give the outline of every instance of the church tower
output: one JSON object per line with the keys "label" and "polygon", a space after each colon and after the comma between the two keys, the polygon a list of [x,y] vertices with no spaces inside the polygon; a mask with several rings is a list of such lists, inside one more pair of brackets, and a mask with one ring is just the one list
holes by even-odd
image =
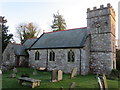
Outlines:
{"label": "church tower", "polygon": [[110,4],[106,4],[108,5],[105,7],[102,5],[100,5],[100,8],[93,7],[93,10],[90,10],[90,8],[87,9],[87,25],[88,33],[90,37],[90,72],[95,73],[104,73],[109,74],[111,70],[116,68],[116,63],[115,50],[116,52],[115,43],[115,21],[116,23],[115,18],[115,12]]}

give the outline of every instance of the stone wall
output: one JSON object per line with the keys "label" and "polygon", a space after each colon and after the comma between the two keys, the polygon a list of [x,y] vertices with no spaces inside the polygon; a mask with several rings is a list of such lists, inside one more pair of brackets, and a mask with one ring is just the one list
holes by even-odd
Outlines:
{"label": "stone wall", "polygon": [[[37,49],[39,50],[31,50],[29,51],[28,49],[29,57],[29,66],[34,68],[45,67],[46,67],[47,59],[47,50],[43,49],[45,50],[42,49],[42,50]],[[35,52],[38,51],[39,51],[40,55],[40,60],[35,60]]]}
{"label": "stone wall", "polygon": [[[15,54],[14,47],[15,44],[11,43],[9,43],[4,51],[2,55],[2,71],[5,71],[14,67],[18,64],[16,64],[16,59],[17,55]],[[27,66],[28,60],[28,56],[19,56],[19,66]]]}
{"label": "stone wall", "polygon": [[95,73],[100,73],[98,74],[102,73],[106,73],[107,74],[111,72],[109,71],[111,71],[113,67],[112,66],[113,62],[112,61],[112,53],[96,52],[91,52],[91,61],[89,62],[91,62],[90,66],[91,64],[90,68],[92,73],[97,74]]}
{"label": "stone wall", "polygon": [[111,44],[112,46],[111,39],[111,33],[106,33],[108,34],[91,34],[91,51],[105,51],[112,52]]}
{"label": "stone wall", "polygon": [[2,57],[2,70],[4,71],[11,68],[15,66],[15,56],[13,46],[12,42],[11,44],[10,42],[4,51]]}
{"label": "stone wall", "polygon": [[27,56],[20,56],[19,62],[20,60],[19,65],[19,66],[28,67],[28,63],[29,57]]}
{"label": "stone wall", "polygon": [[[61,69],[62,70],[66,73],[70,73],[71,72],[73,68],[77,67],[78,71],[79,74],[80,60],[80,50],[78,49],[71,49],[72,50],[75,54],[75,61],[73,62],[68,62],[68,55],[67,55],[70,50],[70,49],[56,49],[52,49],[55,53],[55,61],[49,61],[49,56],[48,59],[48,69],[50,70],[54,69],[55,66],[57,70]],[[48,50],[48,55],[49,53],[49,52],[52,50]]]}
{"label": "stone wall", "polygon": [[[72,49],[74,48],[68,49],[44,49],[32,50],[28,51],[29,53],[29,66],[32,67],[37,68],[42,67],[46,67],[48,71],[50,71],[55,68],[58,70],[60,69],[63,70],[64,73],[69,73],[71,72],[73,68],[77,67],[78,73],[78,74],[82,74],[83,75],[88,74],[89,70],[89,55],[85,55],[89,53],[88,52],[87,49],[88,51],[87,47],[88,49],[87,45],[85,48],[81,50],[82,49]],[[75,61],[73,62],[68,62],[68,55],[67,55],[70,50],[72,50],[74,52],[75,56]],[[50,61],[49,58],[49,54],[51,50],[55,52],[55,61]],[[40,55],[40,60],[35,60],[35,52],[38,51],[39,51]],[[83,70],[80,70],[81,69]]]}
{"label": "stone wall", "polygon": [[84,75],[88,74],[90,69],[89,70],[90,64],[90,39],[89,36],[86,40],[85,45],[81,50],[81,74]]}

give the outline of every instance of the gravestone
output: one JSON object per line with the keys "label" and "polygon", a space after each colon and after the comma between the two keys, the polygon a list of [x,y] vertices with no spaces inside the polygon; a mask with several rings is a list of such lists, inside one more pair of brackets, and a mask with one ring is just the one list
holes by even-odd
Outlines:
{"label": "gravestone", "polygon": [[11,74],[11,78],[16,78],[16,74],[12,73],[14,74]]}
{"label": "gravestone", "polygon": [[16,74],[17,72],[17,70],[14,66],[13,71],[13,73]]}
{"label": "gravestone", "polygon": [[58,81],[62,80],[62,76],[63,72],[64,71],[60,70],[58,72]]}
{"label": "gravestone", "polygon": [[103,88],[100,78],[98,76],[98,85],[100,90],[103,90]]}
{"label": "gravestone", "polygon": [[56,78],[56,74],[57,70],[55,69],[53,69],[52,72],[51,78],[51,82],[57,82]]}
{"label": "gravestone", "polygon": [[103,84],[104,90],[107,90],[108,88],[108,87],[105,74],[103,74]]}
{"label": "gravestone", "polygon": [[17,70],[14,66],[13,71],[12,75],[11,73],[11,78],[15,78],[17,73]]}
{"label": "gravestone", "polygon": [[1,68],[0,70],[0,76],[2,73]]}
{"label": "gravestone", "polygon": [[71,73],[70,78],[72,78],[77,75],[77,68],[74,68]]}
{"label": "gravestone", "polygon": [[76,83],[74,82],[73,81],[70,85],[69,90],[74,90],[72,89],[76,87]]}
{"label": "gravestone", "polygon": [[33,74],[33,75],[37,75],[37,71],[34,67]]}

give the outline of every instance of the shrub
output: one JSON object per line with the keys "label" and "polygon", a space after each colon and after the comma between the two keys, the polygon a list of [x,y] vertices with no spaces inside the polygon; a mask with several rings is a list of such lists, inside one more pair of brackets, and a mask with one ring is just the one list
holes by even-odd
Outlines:
{"label": "shrub", "polygon": [[120,77],[120,71],[115,69],[113,69],[108,77],[109,79],[118,80]]}
{"label": "shrub", "polygon": [[120,70],[120,50],[118,48],[116,51],[116,69],[119,70]]}

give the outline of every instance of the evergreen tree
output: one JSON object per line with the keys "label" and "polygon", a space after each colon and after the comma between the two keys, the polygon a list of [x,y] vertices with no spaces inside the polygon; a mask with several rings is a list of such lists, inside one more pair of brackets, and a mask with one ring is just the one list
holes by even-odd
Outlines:
{"label": "evergreen tree", "polygon": [[51,27],[53,31],[65,30],[67,25],[66,24],[65,19],[63,19],[63,16],[59,14],[59,12],[56,13],[58,14],[53,14],[53,19],[54,17],[53,24]]}
{"label": "evergreen tree", "polygon": [[6,22],[7,24],[7,20],[4,19],[4,17],[0,17],[1,19],[2,31],[2,52],[3,52],[10,41],[11,37],[12,39],[13,34],[8,34],[8,26],[5,25]]}

